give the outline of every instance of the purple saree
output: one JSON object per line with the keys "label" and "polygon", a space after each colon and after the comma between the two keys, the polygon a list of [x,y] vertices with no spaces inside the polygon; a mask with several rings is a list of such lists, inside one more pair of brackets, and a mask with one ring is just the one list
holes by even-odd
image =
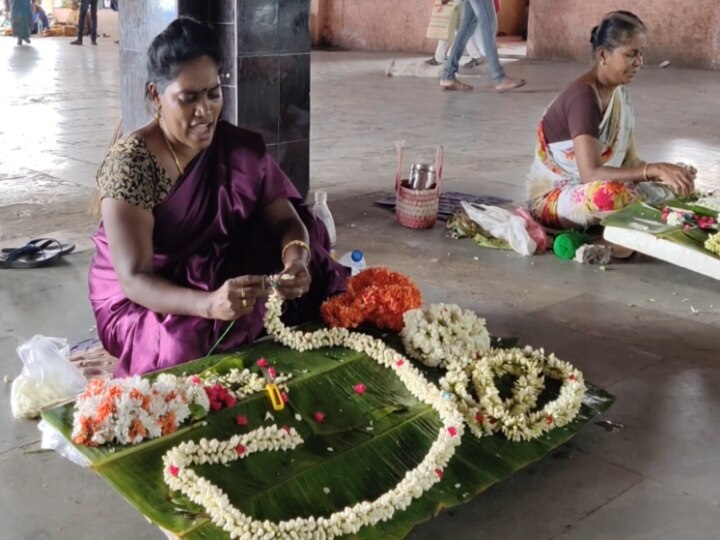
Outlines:
{"label": "purple saree", "polygon": [[[318,317],[320,304],[328,296],[344,290],[347,271],[330,258],[328,234],[324,227],[300,202],[299,193],[266,151],[262,136],[220,121],[211,146],[199,155],[175,184],[172,190],[154,209],[154,272],[178,285],[208,291],[217,289],[229,278],[245,275],[273,274],[282,270],[279,243],[265,226],[260,210],[279,199],[289,199],[296,207],[310,234],[312,284],[308,293],[296,301],[288,302],[284,318],[289,325]],[[89,271],[90,298],[97,322],[98,335],[107,351],[121,360],[114,376],[139,374],[179,364],[205,356],[229,323],[188,316],[167,315],[153,312],[125,297],[113,268],[103,222],[94,236],[96,252]],[[263,334],[264,302],[258,301],[251,315],[239,319],[216,352],[223,352],[253,341]]]}

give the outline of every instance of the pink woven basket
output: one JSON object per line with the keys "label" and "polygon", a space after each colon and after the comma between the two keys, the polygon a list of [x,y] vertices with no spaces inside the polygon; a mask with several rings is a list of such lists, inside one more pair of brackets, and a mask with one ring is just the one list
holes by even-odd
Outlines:
{"label": "pink woven basket", "polygon": [[438,214],[440,194],[440,186],[442,178],[443,146],[439,146],[436,155],[435,167],[436,171],[436,182],[434,188],[423,190],[412,189],[403,185],[402,174],[402,143],[396,143],[398,151],[398,163],[396,175],[396,206],[395,211],[398,222],[403,226],[414,229],[425,229],[432,228],[436,223]]}

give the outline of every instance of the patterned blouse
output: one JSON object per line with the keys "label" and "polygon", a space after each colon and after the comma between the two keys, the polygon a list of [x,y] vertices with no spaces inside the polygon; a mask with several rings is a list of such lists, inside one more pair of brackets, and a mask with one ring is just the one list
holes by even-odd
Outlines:
{"label": "patterned blouse", "polygon": [[99,169],[97,175],[97,183],[101,199],[108,198],[125,202],[146,210],[151,210],[165,198],[172,189],[173,183],[154,155],[149,150],[144,140],[131,136],[127,136],[116,143],[109,151]]}

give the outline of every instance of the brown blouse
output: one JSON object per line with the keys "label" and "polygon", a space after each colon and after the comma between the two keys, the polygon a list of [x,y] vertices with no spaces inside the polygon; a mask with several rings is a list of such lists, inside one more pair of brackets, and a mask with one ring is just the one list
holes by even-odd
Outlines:
{"label": "brown blouse", "polygon": [[568,86],[555,100],[548,108],[543,119],[543,128],[547,143],[552,143],[571,140],[580,135],[590,135],[599,139],[600,127],[602,120],[602,113],[595,90],[587,83],[576,81]]}
{"label": "brown blouse", "polygon": [[108,152],[97,173],[97,183],[101,199],[108,198],[125,202],[146,210],[151,210],[165,198],[172,189],[173,183],[143,140],[133,136],[127,136],[116,143]]}

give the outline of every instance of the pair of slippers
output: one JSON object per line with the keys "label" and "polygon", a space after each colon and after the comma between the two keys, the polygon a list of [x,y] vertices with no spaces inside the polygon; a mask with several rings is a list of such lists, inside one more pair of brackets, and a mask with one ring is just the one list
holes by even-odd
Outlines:
{"label": "pair of slippers", "polygon": [[57,262],[61,257],[70,253],[75,249],[75,244],[69,243],[63,243],[55,239],[45,238],[38,238],[30,241],[24,246],[17,248],[5,248],[1,250],[0,257],[0,268],[37,268],[51,265]]}

